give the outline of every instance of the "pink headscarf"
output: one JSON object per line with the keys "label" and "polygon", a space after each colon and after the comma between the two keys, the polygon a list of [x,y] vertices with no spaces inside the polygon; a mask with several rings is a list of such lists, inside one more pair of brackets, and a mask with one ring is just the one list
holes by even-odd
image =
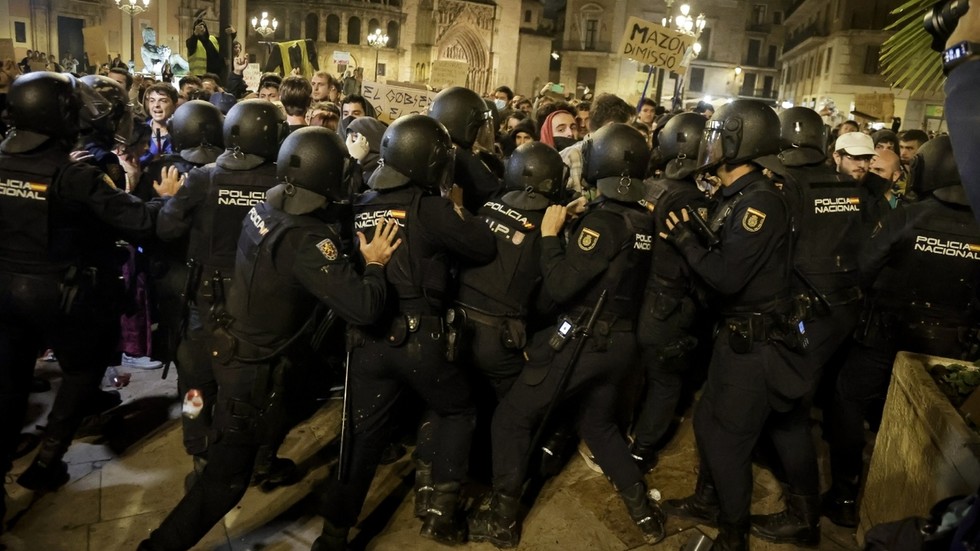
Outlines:
{"label": "pink headscarf", "polygon": [[554,136],[552,128],[552,121],[558,114],[566,114],[570,115],[572,114],[565,110],[557,110],[547,116],[540,129],[540,141],[548,145],[553,148],[557,149],[554,140]]}

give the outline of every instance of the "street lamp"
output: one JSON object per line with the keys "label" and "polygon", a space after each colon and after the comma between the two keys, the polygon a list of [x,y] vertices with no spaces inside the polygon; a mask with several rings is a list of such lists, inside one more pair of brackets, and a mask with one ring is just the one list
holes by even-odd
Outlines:
{"label": "street lamp", "polygon": [[[668,16],[661,19],[663,27],[672,27],[679,32],[694,37],[695,41],[691,48],[685,55],[681,62],[681,66],[688,66],[692,60],[698,56],[702,49],[702,45],[697,41],[701,35],[706,25],[706,18],[702,12],[695,17],[691,16],[691,6],[686,3],[679,5],[679,13],[675,15],[670,13],[675,0],[664,0],[667,7]],[[676,79],[672,108],[676,109],[681,102],[680,96],[683,91],[683,74]],[[663,91],[664,69],[659,67],[656,91],[656,102],[660,101]],[[647,78],[648,83],[654,67],[651,68]],[[643,96],[647,92],[645,86]]]}
{"label": "street lamp", "polygon": [[150,0],[115,0],[116,7],[131,16],[140,14],[147,10],[150,4]]}
{"label": "street lamp", "polygon": [[373,81],[378,82],[378,69],[380,49],[385,48],[389,40],[388,35],[382,33],[381,29],[377,28],[376,30],[367,36],[367,41],[369,46],[376,49],[375,76]]}
{"label": "street lamp", "polygon": [[[115,0],[115,4],[117,8],[131,16],[130,34],[131,32],[131,60],[135,60],[135,38],[133,30],[134,16],[142,13],[147,10],[150,4],[150,0]],[[131,61],[133,62],[135,66],[135,61]]]}
{"label": "street lamp", "polygon": [[268,12],[261,12],[261,17],[257,17],[253,16],[251,20],[251,24],[254,30],[264,38],[266,38],[275,33],[278,26],[278,21],[274,16],[270,22]]}

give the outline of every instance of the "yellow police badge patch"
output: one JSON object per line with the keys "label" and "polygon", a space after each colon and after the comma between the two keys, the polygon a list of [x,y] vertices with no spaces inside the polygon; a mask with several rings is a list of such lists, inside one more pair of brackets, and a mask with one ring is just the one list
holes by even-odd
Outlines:
{"label": "yellow police badge patch", "polygon": [[332,261],[336,260],[338,256],[338,250],[330,239],[325,239],[316,244],[318,249],[321,253],[327,260]]}
{"label": "yellow police badge patch", "polygon": [[595,248],[596,245],[600,236],[598,232],[586,227],[583,227],[578,239],[578,245],[581,250],[586,251],[590,251]]}
{"label": "yellow police badge patch", "polygon": [[753,232],[759,231],[763,226],[766,216],[763,212],[753,208],[748,208],[742,220],[742,226],[746,231]]}

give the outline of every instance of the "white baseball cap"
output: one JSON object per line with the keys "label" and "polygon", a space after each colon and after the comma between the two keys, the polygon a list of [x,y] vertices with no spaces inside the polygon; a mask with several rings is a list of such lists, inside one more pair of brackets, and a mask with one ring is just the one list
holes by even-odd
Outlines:
{"label": "white baseball cap", "polygon": [[842,150],[849,155],[854,156],[872,156],[876,154],[873,140],[870,135],[860,132],[849,132],[842,135],[836,140],[834,150],[838,152]]}

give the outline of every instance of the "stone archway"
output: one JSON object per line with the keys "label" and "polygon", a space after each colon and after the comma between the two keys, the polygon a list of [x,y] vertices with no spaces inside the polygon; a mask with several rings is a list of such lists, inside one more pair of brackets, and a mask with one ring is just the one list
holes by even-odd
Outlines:
{"label": "stone archway", "polygon": [[465,61],[470,67],[465,86],[479,92],[484,91],[488,82],[490,70],[488,45],[474,27],[466,24],[458,24],[449,28],[440,38],[436,48],[436,59],[447,60]]}

